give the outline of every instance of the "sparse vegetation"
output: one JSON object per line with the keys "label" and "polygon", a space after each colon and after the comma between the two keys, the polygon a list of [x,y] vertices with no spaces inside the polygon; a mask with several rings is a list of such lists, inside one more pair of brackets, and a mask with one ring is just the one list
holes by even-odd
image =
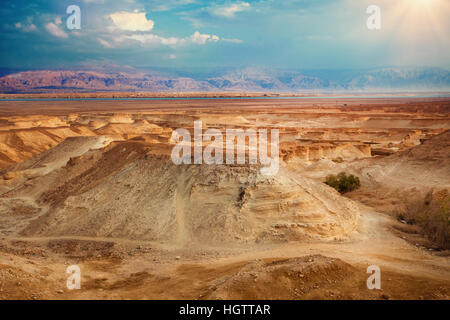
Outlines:
{"label": "sparse vegetation", "polygon": [[332,187],[342,194],[348,192],[358,189],[360,186],[360,179],[356,176],[352,174],[347,175],[345,172],[342,172],[337,175],[327,175],[325,183],[328,185]]}
{"label": "sparse vegetation", "polygon": [[404,212],[399,212],[397,216],[400,219],[405,221],[409,224],[415,224],[421,227],[423,233],[432,241],[444,249],[450,248],[450,196],[446,193],[440,194],[438,193],[433,195],[431,191],[425,198],[425,199],[417,197],[413,199],[405,200],[405,208]]}
{"label": "sparse vegetation", "polygon": [[343,163],[344,161],[342,157],[339,157],[331,160],[335,163]]}

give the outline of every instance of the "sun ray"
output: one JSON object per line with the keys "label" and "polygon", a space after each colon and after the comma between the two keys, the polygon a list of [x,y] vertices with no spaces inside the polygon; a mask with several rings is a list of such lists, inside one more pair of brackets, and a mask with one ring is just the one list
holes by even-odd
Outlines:
{"label": "sun ray", "polygon": [[[391,60],[396,63],[412,63],[420,57],[420,60],[427,59],[432,63],[436,53],[441,50],[449,51],[450,27],[447,17],[450,14],[449,9],[449,2],[444,0],[403,0],[395,3],[391,2],[387,3],[384,12],[383,20],[384,30],[388,30],[389,36],[388,52],[392,52]],[[429,46],[433,43],[432,47]]]}

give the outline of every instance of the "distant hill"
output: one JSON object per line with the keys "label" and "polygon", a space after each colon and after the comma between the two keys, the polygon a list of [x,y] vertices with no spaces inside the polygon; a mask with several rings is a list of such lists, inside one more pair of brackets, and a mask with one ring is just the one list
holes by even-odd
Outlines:
{"label": "distant hill", "polygon": [[373,69],[354,77],[348,81],[347,86],[350,89],[354,88],[369,89],[373,88],[376,89],[382,88],[383,89],[396,88],[401,89],[438,90],[448,90],[450,86],[450,72],[444,69],[436,68],[382,68],[378,69]]}
{"label": "distant hill", "polygon": [[7,73],[0,77],[0,93],[77,92],[113,91],[168,92],[237,91],[267,91],[290,92],[314,90],[339,91],[371,91],[376,90],[391,91],[410,90],[435,91],[450,90],[450,72],[442,68],[396,67],[381,68],[366,70],[329,70],[284,71],[261,68],[251,68],[223,70],[215,74],[203,75],[192,73],[189,77],[180,72],[165,72],[150,70],[141,70],[130,68],[105,67],[96,69],[76,70],[38,70]]}

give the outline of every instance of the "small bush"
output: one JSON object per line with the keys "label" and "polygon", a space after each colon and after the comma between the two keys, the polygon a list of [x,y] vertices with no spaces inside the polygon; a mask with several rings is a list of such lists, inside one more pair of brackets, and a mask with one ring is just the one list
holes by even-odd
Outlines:
{"label": "small bush", "polygon": [[450,197],[447,196],[446,198],[442,198],[434,201],[426,207],[422,213],[418,218],[418,224],[422,227],[426,234],[432,241],[436,243],[443,248],[447,249],[450,248]]}
{"label": "small bush", "polygon": [[328,185],[332,187],[342,194],[348,192],[358,189],[360,186],[360,182],[359,178],[351,174],[348,175],[344,172],[342,172],[337,175],[327,175],[325,183]]}
{"label": "small bush", "polygon": [[344,161],[342,157],[339,157],[331,160],[335,163],[343,163]]}

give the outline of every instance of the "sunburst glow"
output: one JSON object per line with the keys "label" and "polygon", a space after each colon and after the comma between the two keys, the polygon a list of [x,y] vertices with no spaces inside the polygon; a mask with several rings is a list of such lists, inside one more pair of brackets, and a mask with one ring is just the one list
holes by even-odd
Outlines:
{"label": "sunburst glow", "polygon": [[414,0],[417,4],[427,6],[435,4],[438,1],[434,0]]}
{"label": "sunburst glow", "polygon": [[412,63],[417,60],[433,59],[439,51],[435,49],[434,51],[429,50],[431,42],[439,44],[439,50],[446,50],[450,47],[449,34],[449,24],[447,18],[450,6],[450,1],[446,0],[400,0],[398,1],[383,1],[384,6],[384,26],[389,30],[391,41],[389,50],[393,53],[391,59],[398,63],[407,61]]}

